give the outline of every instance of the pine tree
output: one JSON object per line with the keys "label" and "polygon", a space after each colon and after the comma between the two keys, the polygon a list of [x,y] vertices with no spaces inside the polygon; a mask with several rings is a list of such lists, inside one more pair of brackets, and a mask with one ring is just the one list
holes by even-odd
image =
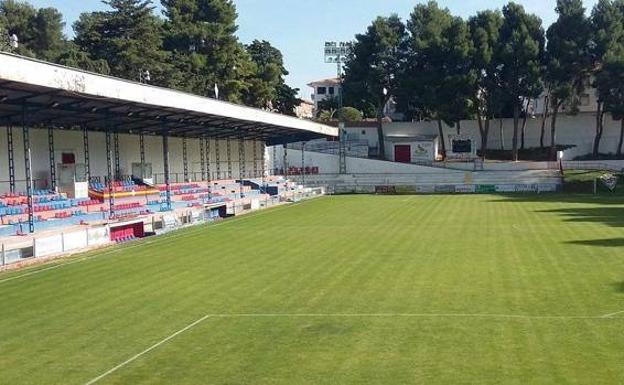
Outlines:
{"label": "pine tree", "polygon": [[624,6],[624,1],[620,0],[599,0],[593,9],[591,17],[592,35],[591,52],[593,59],[593,63],[594,75],[596,80],[595,85],[598,90],[598,95],[595,134],[592,153],[594,158],[599,157],[600,144],[604,128],[604,118],[605,112],[603,96],[608,93],[610,73],[606,72],[603,65],[605,61],[607,53],[624,44]]}
{"label": "pine tree", "polygon": [[55,61],[65,48],[67,42],[63,32],[64,24],[60,12],[54,8],[46,8],[36,9],[31,4],[10,0],[2,0],[0,3],[0,29],[4,30],[0,32],[3,39],[10,34],[15,34],[19,40],[19,46],[16,53],[49,61]]}
{"label": "pine tree", "polygon": [[551,100],[552,110],[550,156],[554,159],[556,155],[556,126],[558,114],[564,104],[569,105],[572,112],[577,109],[580,97],[584,90],[586,82],[589,77],[592,65],[590,51],[591,27],[581,0],[557,0],[557,6],[556,10],[559,15],[558,20],[547,30],[547,38],[548,42],[546,56],[546,81],[551,92]]}
{"label": "pine tree", "polygon": [[543,59],[544,45],[544,33],[541,21],[536,15],[527,14],[522,6],[512,2],[503,8],[504,20],[500,30],[499,40],[496,48],[495,57],[500,73],[501,88],[505,91],[506,99],[513,105],[513,116],[514,126],[512,156],[514,162],[518,160],[518,142],[520,112],[525,99],[538,97],[543,89],[541,74],[541,64]]}
{"label": "pine tree", "polygon": [[89,54],[91,59],[107,61],[111,75],[132,80],[144,80],[147,70],[150,74],[151,84],[166,85],[168,72],[166,52],[162,50],[162,23],[153,13],[154,8],[150,0],[109,0],[104,2],[112,8],[108,11],[100,12],[84,13],[74,25],[74,29],[76,33],[75,42],[80,49]]}
{"label": "pine tree", "polygon": [[503,21],[501,13],[497,11],[483,11],[470,18],[468,22],[474,48],[471,62],[476,78],[473,91],[473,103],[477,118],[481,139],[481,158],[486,158],[491,120],[500,115],[504,104],[504,95],[501,85],[499,68],[494,56]]}
{"label": "pine tree", "polygon": [[378,156],[383,159],[385,155],[383,125],[384,109],[389,100],[398,93],[405,54],[407,47],[407,32],[404,24],[396,14],[389,17],[378,17],[367,29],[366,33],[356,35],[352,53],[346,64],[343,87],[345,103],[360,110],[368,112],[372,110],[377,120],[378,144],[379,142]]}
{"label": "pine tree", "polygon": [[412,98],[414,105],[418,105],[425,116],[437,121],[443,157],[446,153],[446,143],[443,128],[443,122],[452,125],[467,117],[471,107],[471,100],[474,94],[474,86],[476,75],[471,65],[471,56],[474,48],[470,36],[468,26],[461,18],[453,16],[448,9],[439,7],[436,2],[431,1],[425,5],[417,5],[411,15],[408,27],[411,34],[404,89],[409,91],[408,97]]}
{"label": "pine tree", "polygon": [[214,96],[214,85],[219,87],[221,99],[237,102],[242,101],[243,94],[249,87],[247,80],[255,70],[249,56],[235,34],[238,28],[236,24],[237,15],[234,3],[230,0],[161,0],[167,20],[165,26],[165,47],[171,54],[172,64],[176,70],[170,81],[171,86],[201,95]]}

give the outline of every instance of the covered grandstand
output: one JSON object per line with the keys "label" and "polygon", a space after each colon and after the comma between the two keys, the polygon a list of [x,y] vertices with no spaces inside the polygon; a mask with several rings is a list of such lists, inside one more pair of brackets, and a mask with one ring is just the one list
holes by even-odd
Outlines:
{"label": "covered grandstand", "polygon": [[173,210],[182,207],[218,205],[231,200],[240,200],[251,206],[249,198],[255,195],[266,195],[269,190],[280,193],[280,187],[291,190],[296,186],[286,180],[267,176],[264,147],[338,135],[338,129],[313,122],[176,91],[109,77],[0,52],[0,126],[4,132],[0,137],[0,237],[33,233],[46,226],[37,226],[46,222],[69,224],[84,223],[97,219],[111,221]]}

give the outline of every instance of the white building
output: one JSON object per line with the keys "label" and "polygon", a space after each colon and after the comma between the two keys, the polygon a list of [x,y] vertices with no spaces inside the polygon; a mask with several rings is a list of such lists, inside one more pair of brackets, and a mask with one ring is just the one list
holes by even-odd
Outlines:
{"label": "white building", "polygon": [[[329,78],[312,82],[307,85],[314,89],[311,98],[314,103],[314,115],[318,114],[319,107],[319,103],[328,100],[342,96],[342,85],[339,78]],[[391,118],[393,120],[401,120],[404,118],[402,114],[397,113],[396,108],[396,103],[393,98],[386,105],[384,111],[384,116]]]}
{"label": "white building", "polygon": [[342,92],[342,88],[341,83],[339,78],[329,78],[312,82],[307,85],[312,88],[313,88],[313,92],[311,98],[314,104],[314,114],[318,113],[319,103],[324,101],[329,100],[340,97]]}

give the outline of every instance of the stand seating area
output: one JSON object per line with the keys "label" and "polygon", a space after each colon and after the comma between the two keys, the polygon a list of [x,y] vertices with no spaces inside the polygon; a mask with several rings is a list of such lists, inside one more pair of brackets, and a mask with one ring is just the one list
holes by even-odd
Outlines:
{"label": "stand seating area", "polygon": [[[89,198],[71,199],[64,194],[45,190],[34,191],[33,207],[36,231],[70,226],[109,219],[109,198],[107,185],[98,178],[92,178],[89,184]],[[172,206],[173,210],[202,206],[208,204],[222,204],[242,199],[259,198],[266,196],[264,191],[260,191],[260,186],[245,179],[243,186],[236,180],[218,180],[220,181],[170,184]],[[114,219],[131,219],[151,214],[163,210],[166,199],[166,186],[160,185],[153,187],[139,185],[130,179],[114,182]],[[16,194],[0,194],[0,236],[18,235],[28,230],[28,200],[25,193],[21,192]],[[282,180],[268,183],[280,185],[283,190],[289,182]],[[93,193],[99,193],[102,198],[96,198]]]}
{"label": "stand seating area", "polygon": [[[112,192],[118,193],[144,191],[148,190],[148,187],[144,185],[139,185],[134,182],[130,177],[127,177],[122,180],[112,182]],[[98,177],[93,177],[89,184],[89,189],[99,193],[106,194],[110,193],[107,182]]]}
{"label": "stand seating area", "polygon": [[[45,190],[38,190],[34,192],[33,201],[33,209],[36,222],[42,222],[52,219],[60,219],[83,215],[90,211],[94,211],[93,207],[102,205],[99,201],[86,198],[82,199],[68,199],[65,194],[60,194]],[[13,225],[21,223],[26,223],[28,220],[28,200],[24,193],[6,194],[0,195],[0,224],[7,225]]]}

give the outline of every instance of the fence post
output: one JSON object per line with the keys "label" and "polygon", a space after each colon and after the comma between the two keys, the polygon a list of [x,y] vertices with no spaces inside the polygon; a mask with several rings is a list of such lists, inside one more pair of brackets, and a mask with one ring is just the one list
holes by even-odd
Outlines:
{"label": "fence post", "polygon": [[64,253],[65,251],[65,236],[64,232],[61,232],[61,248]]}
{"label": "fence post", "polygon": [[4,266],[6,264],[5,257],[5,247],[4,243],[2,243],[1,250],[1,266]]}

